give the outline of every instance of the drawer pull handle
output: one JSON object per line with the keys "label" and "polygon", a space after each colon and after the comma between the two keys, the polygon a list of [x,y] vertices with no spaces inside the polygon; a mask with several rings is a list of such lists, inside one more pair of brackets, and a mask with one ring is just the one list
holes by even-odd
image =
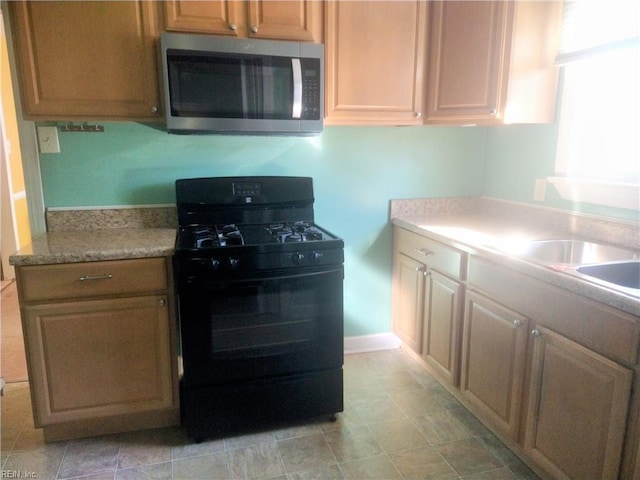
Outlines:
{"label": "drawer pull handle", "polygon": [[415,251],[422,255],[426,256],[433,255],[434,252],[424,248],[416,248]]}
{"label": "drawer pull handle", "polygon": [[94,276],[86,275],[79,277],[79,280],[82,281],[101,280],[112,279],[114,275],[110,274],[103,274],[105,275],[100,275]]}

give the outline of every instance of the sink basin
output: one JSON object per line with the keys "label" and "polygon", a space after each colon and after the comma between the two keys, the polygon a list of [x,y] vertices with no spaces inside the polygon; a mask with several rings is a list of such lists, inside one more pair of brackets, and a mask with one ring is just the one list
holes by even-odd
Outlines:
{"label": "sink basin", "polygon": [[625,262],[597,265],[593,265],[578,267],[575,269],[580,273],[610,283],[623,287],[634,289],[640,289],[640,261]]}
{"label": "sink basin", "polygon": [[639,259],[638,252],[623,249],[611,246],[587,241],[568,239],[562,239],[558,240],[541,240],[529,242],[518,253],[519,255],[540,263],[549,264],[557,264],[580,265],[630,261]]}

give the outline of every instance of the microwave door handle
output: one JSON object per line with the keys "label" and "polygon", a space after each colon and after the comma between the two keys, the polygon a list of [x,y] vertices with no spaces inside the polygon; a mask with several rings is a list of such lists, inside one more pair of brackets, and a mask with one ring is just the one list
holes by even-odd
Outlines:
{"label": "microwave door handle", "polygon": [[292,58],[293,86],[292,118],[296,119],[300,119],[302,111],[302,79],[301,64],[300,59],[296,58]]}

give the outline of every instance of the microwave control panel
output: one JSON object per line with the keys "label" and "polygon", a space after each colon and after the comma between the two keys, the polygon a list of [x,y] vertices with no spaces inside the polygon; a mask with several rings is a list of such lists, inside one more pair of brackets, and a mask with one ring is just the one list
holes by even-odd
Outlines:
{"label": "microwave control panel", "polygon": [[323,79],[321,78],[320,63],[318,59],[305,59],[301,59],[302,75],[302,106],[301,119],[310,120],[318,120],[320,116],[321,91]]}

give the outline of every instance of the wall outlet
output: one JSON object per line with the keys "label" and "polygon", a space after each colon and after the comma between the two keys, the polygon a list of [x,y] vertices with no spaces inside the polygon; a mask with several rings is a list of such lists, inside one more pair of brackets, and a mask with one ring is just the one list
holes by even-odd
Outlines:
{"label": "wall outlet", "polygon": [[57,126],[37,126],[38,141],[39,149],[40,153],[60,153],[59,141],[58,139]]}
{"label": "wall outlet", "polygon": [[543,202],[545,200],[547,181],[545,178],[540,178],[535,180],[534,195],[534,200],[539,202]]}

